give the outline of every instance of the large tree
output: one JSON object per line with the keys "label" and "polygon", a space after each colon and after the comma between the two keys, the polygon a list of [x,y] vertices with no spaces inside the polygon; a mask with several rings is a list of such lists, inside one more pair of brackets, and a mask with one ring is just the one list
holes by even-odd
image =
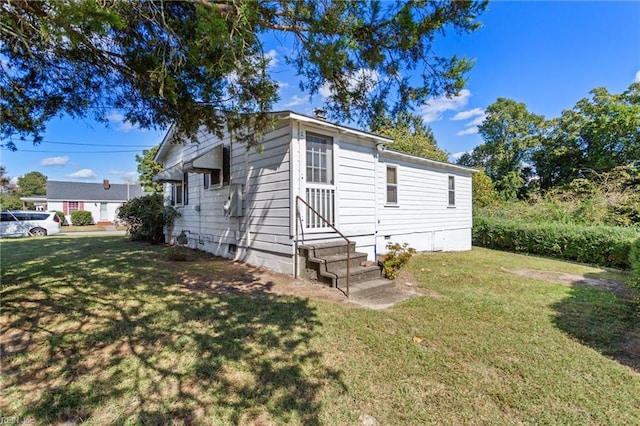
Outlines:
{"label": "large tree", "polygon": [[164,170],[162,165],[154,161],[155,155],[157,154],[160,144],[148,150],[143,151],[142,155],[136,155],[135,159],[138,163],[137,170],[139,174],[139,180],[145,191],[153,193],[158,193],[163,191],[163,183],[153,181],[153,176]]}
{"label": "large tree", "polygon": [[1,165],[0,166],[0,194],[5,194],[12,193],[15,189],[13,183],[12,185],[11,179],[6,173],[6,167]]}
{"label": "large tree", "polygon": [[12,181],[11,177],[6,174],[6,167],[1,165],[0,166],[0,210],[16,210],[22,208],[22,203],[19,196],[16,192],[16,188]]}
{"label": "large tree", "polygon": [[433,47],[436,37],[448,31],[471,32],[479,27],[478,16],[486,7],[486,1],[470,2],[393,1],[291,0],[269,1],[245,0],[126,1],[114,0],[0,0],[0,90],[4,94],[0,99],[0,134],[6,146],[13,149],[18,138],[41,139],[48,120],[61,114],[77,117],[93,116],[104,121],[112,108],[120,109],[128,121],[145,128],[166,126],[174,122],[181,136],[194,136],[201,125],[219,134],[229,122],[235,130],[251,125],[252,131],[237,136],[253,143],[271,121],[267,113],[278,99],[278,83],[269,72],[270,59],[263,49],[264,40],[275,37],[292,46],[291,53],[286,59],[302,78],[301,89],[312,95],[326,87],[331,93],[325,106],[332,118],[368,122],[371,117],[387,112],[394,115],[439,94],[454,95],[464,86],[466,73],[473,64],[468,59],[438,54]]}
{"label": "large tree", "polygon": [[447,161],[448,157],[447,153],[438,147],[434,136],[430,127],[428,127],[420,116],[406,112],[398,114],[395,120],[390,117],[378,118],[371,126],[371,130],[379,134],[392,138],[395,141],[390,146],[392,149],[403,152],[439,161]]}
{"label": "large tree", "polygon": [[543,189],[566,184],[577,178],[589,178],[612,170],[617,167],[632,164],[640,159],[640,83],[634,83],[621,94],[612,94],[602,87],[591,90],[591,98],[584,98],[577,102],[573,109],[563,111],[561,116],[553,121],[550,130],[533,156],[533,160]]}
{"label": "large tree", "polygon": [[46,195],[46,190],[47,176],[37,171],[32,171],[18,178],[19,195],[24,196],[31,196]]}
{"label": "large tree", "polygon": [[504,198],[511,199],[522,190],[523,186],[533,174],[530,166],[532,150],[539,142],[545,127],[544,117],[529,112],[525,104],[504,98],[498,98],[494,103],[486,108],[486,118],[478,128],[484,142],[468,154],[463,155],[457,163],[464,165],[483,168],[494,183],[498,192],[502,193]]}

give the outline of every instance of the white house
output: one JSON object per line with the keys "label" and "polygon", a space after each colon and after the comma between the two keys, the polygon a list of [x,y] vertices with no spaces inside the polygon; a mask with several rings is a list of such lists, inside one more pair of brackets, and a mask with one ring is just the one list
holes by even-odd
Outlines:
{"label": "white house", "polygon": [[385,137],[288,111],[273,113],[277,120],[276,127],[263,137],[263,153],[251,151],[228,135],[221,139],[202,131],[198,136],[198,143],[185,143],[174,140],[174,129],[170,129],[162,142],[155,159],[164,165],[164,170],[154,178],[165,183],[165,198],[180,211],[181,215],[167,232],[167,240],[289,274],[296,274],[296,244],[342,239],[301,201],[305,201],[312,207],[372,260],[385,251],[388,243],[406,243],[419,251],[454,251],[470,249],[472,224],[471,183],[472,169],[392,151],[393,141]]}
{"label": "white house", "polygon": [[91,211],[94,223],[101,225],[109,225],[114,223],[119,207],[131,199],[146,194],[140,184],[112,184],[106,179],[101,183],[87,183],[56,181],[47,181],[46,195],[47,211],[62,211],[65,215],[67,223],[71,223],[71,212],[78,210]]}

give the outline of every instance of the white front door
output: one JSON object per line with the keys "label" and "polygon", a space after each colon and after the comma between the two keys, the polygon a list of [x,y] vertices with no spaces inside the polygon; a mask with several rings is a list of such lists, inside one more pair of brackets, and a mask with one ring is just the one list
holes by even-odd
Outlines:
{"label": "white front door", "polygon": [[107,203],[100,203],[100,219],[101,221],[105,221],[108,220],[108,207]]}
{"label": "white front door", "polygon": [[[333,137],[307,132],[306,136],[305,157],[305,172],[304,199],[310,205],[331,224],[335,225],[336,210],[335,199],[334,162]],[[304,206],[303,220],[307,229],[321,229],[328,227],[320,217]]]}

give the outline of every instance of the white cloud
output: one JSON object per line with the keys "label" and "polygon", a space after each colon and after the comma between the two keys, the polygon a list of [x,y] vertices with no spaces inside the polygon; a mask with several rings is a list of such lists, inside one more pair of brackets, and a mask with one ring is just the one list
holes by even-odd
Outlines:
{"label": "white cloud", "polygon": [[478,126],[482,124],[487,117],[487,115],[483,113],[482,115],[477,117],[471,121],[466,124],[466,126]]}
{"label": "white cloud", "polygon": [[291,107],[301,105],[307,103],[309,103],[309,99],[307,97],[303,97],[295,95],[294,95],[288,103],[284,104],[285,107]]}
{"label": "white cloud", "polygon": [[269,68],[273,68],[278,64],[277,53],[273,48],[264,54],[265,59],[269,60],[268,61],[267,66]]}
{"label": "white cloud", "polygon": [[481,108],[472,108],[474,109],[459,112],[454,115],[451,119],[452,120],[465,120],[478,116],[484,116],[485,114],[484,110]]}
{"label": "white cloud", "polygon": [[321,86],[319,88],[319,92],[322,97],[326,98],[331,96],[333,91],[332,90],[330,84],[327,82],[326,82]]}
{"label": "white cloud", "polygon": [[465,123],[465,128],[455,133],[459,136],[474,134],[478,133],[478,127],[486,118],[486,114],[484,109],[480,108],[474,108],[469,110],[457,112],[451,119],[456,121],[463,120],[470,120]]}
{"label": "white cloud", "polygon": [[141,129],[137,128],[132,124],[129,122],[128,122],[124,121],[126,122],[121,122],[117,129],[116,128],[117,131],[128,132],[132,130],[135,130],[142,131]]}
{"label": "white cloud", "polygon": [[427,123],[440,120],[442,118],[442,114],[447,111],[457,111],[466,106],[472,93],[467,89],[463,89],[458,96],[449,97],[442,95],[433,99],[420,108],[420,112],[425,122]]}
{"label": "white cloud", "polygon": [[145,130],[138,128],[128,121],[124,121],[125,117],[121,114],[116,112],[111,112],[106,118],[111,122],[119,124],[115,131],[128,132],[134,130],[141,131],[145,131]]}
{"label": "white cloud", "polygon": [[138,177],[138,173],[134,171],[127,171],[129,172],[114,170],[109,170],[108,173],[110,175],[119,176],[123,178],[121,179],[131,179],[136,178]]}
{"label": "white cloud", "polygon": [[[368,93],[375,89],[380,78],[379,74],[377,71],[365,68],[363,68],[356,71],[349,76],[347,76],[347,87],[349,91],[363,90]],[[322,86],[319,87],[319,92],[322,97],[326,98],[332,96],[334,92],[332,85],[326,81]]]}
{"label": "white cloud", "polygon": [[478,133],[478,129],[477,126],[470,126],[472,127],[468,127],[463,130],[457,132],[456,135],[461,136],[467,135],[474,134]]}
{"label": "white cloud", "polygon": [[76,179],[87,179],[96,178],[97,176],[93,171],[92,169],[82,169],[70,174],[65,175],[67,176],[65,177]]}
{"label": "white cloud", "polygon": [[60,156],[56,157],[51,157],[45,158],[40,161],[40,165],[45,166],[62,166],[66,165],[69,160],[69,156]]}
{"label": "white cloud", "polygon": [[116,112],[111,112],[106,118],[110,121],[117,122],[122,121],[124,118],[125,117],[121,114]]}
{"label": "white cloud", "polygon": [[464,151],[460,152],[457,152],[449,155],[450,160],[453,161],[457,161],[462,155],[467,154],[472,152],[470,151]]}
{"label": "white cloud", "polygon": [[635,77],[635,82],[640,82],[640,70],[636,72]]}

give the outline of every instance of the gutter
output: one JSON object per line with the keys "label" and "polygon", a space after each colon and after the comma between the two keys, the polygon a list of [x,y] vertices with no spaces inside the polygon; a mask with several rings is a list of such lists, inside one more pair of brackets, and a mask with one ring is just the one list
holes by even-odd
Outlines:
{"label": "gutter", "polygon": [[378,150],[382,156],[386,156],[411,162],[430,166],[441,169],[447,169],[459,172],[474,174],[478,172],[478,170],[473,168],[456,165],[451,163],[428,159],[423,157],[413,155],[389,149],[382,145]]}

